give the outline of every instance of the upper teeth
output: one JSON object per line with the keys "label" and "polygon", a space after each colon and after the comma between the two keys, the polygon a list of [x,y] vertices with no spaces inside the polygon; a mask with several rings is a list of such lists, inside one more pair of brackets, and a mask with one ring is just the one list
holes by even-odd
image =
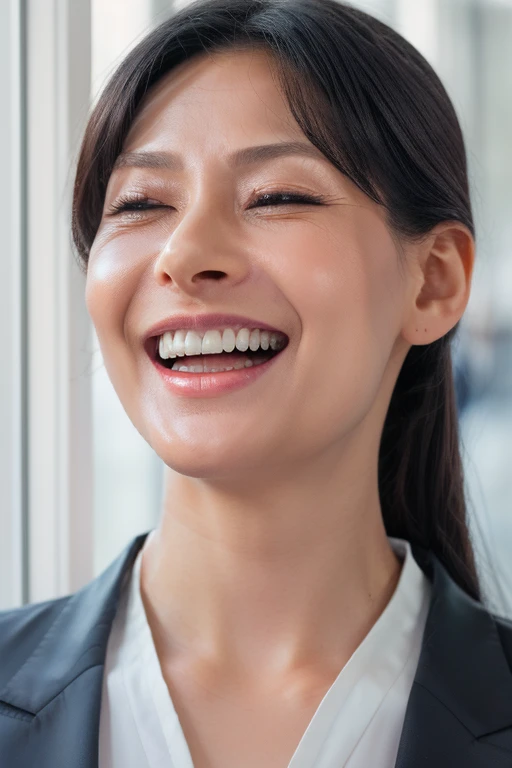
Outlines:
{"label": "upper teeth", "polygon": [[159,355],[163,359],[204,354],[216,354],[224,352],[233,352],[235,348],[240,351],[244,352],[248,350],[255,351],[261,347],[262,350],[281,350],[286,344],[286,336],[279,332],[242,329],[235,333],[233,329],[228,328],[223,330],[209,330],[204,332],[180,330],[166,332],[159,338]]}

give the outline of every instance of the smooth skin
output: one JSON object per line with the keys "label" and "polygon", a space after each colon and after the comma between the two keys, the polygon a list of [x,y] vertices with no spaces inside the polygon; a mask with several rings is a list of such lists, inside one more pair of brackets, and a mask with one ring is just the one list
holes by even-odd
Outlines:
{"label": "smooth skin", "polygon": [[[317,158],[293,155],[237,167],[230,165],[229,156],[240,148],[296,140],[313,148],[290,113],[264,50],[239,50],[200,55],[167,75],[148,94],[131,127],[123,152],[178,153],[183,167],[134,167],[132,156],[114,170],[109,181],[101,224],[91,251],[85,295],[109,376],[130,419],[166,465],[162,517],[143,548],[141,592],[157,653],[196,767],[286,767],[323,696],[387,605],[397,585],[402,565],[387,542],[378,493],[378,451],[383,425],[396,379],[410,346],[428,344],[445,335],[461,318],[469,299],[475,244],[465,225],[444,221],[419,243],[402,242],[404,260],[386,222],[385,213],[318,152]],[[245,388],[215,397],[189,399],[171,394],[143,349],[143,336],[152,325],[173,313],[239,313],[268,323],[289,334],[289,347],[266,374]],[[260,194],[277,191],[296,191],[324,198],[324,204],[253,204]],[[157,208],[111,215],[116,200],[135,195],[148,197]]]}

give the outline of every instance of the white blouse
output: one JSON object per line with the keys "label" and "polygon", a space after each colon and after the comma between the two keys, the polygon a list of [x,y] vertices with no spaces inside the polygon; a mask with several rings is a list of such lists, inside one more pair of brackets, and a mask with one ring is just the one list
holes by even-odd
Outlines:
{"label": "white blouse", "polygon": [[[323,698],[302,737],[287,768],[394,768],[407,704],[419,657],[431,595],[431,584],[414,559],[408,541],[389,537],[390,544],[403,562],[400,578],[391,599],[377,621],[347,662]],[[108,641],[104,674],[100,717],[99,768],[194,768],[191,756],[159,664],[140,594],[140,575],[141,549],[122,594]]]}

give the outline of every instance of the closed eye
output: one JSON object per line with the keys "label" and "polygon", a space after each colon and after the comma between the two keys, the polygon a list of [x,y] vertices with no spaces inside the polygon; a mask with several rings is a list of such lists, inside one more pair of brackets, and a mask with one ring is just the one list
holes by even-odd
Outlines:
{"label": "closed eye", "polygon": [[[272,193],[266,193],[258,197],[250,207],[273,207],[277,205],[306,204],[317,205],[324,205],[324,198],[319,196],[287,192],[276,192]],[[112,204],[107,214],[113,216],[123,212],[134,212],[141,213],[147,211],[170,207],[157,201],[146,198],[122,198]]]}
{"label": "closed eye", "polygon": [[267,204],[263,206],[257,205],[249,206],[251,207],[269,207],[281,204],[310,204],[319,205],[323,204],[324,199],[320,196],[316,196],[297,193],[279,192],[273,193],[265,193],[256,199],[255,203],[263,202]]}
{"label": "closed eye", "polygon": [[155,209],[168,207],[163,204],[148,198],[134,197],[132,198],[128,197],[126,198],[121,198],[110,206],[107,215],[113,216],[123,212],[141,212]]}

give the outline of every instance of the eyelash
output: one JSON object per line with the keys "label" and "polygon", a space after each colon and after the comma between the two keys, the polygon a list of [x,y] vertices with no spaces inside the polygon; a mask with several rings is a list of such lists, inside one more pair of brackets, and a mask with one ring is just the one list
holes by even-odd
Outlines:
{"label": "eyelash", "polygon": [[[133,198],[127,197],[120,199],[110,207],[108,214],[113,216],[123,212],[140,212],[168,207],[161,204],[151,204],[149,198]],[[285,205],[301,203],[304,204],[323,205],[324,201],[324,197],[290,192],[276,192],[272,193],[264,193],[253,202],[257,203],[263,200],[273,200],[284,197],[289,198],[289,202],[280,204]],[[257,206],[253,205],[250,207],[274,207],[275,203],[263,206]]]}

